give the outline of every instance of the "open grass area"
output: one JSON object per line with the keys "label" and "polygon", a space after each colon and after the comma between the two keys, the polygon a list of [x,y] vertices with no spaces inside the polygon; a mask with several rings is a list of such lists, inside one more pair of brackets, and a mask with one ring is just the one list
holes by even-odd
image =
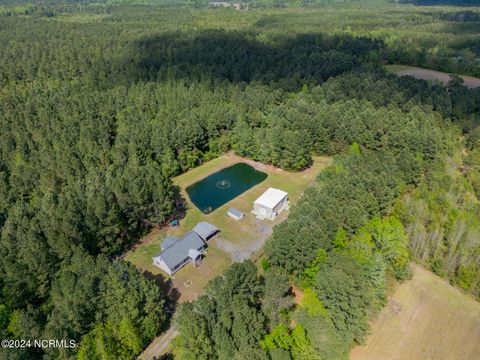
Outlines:
{"label": "open grass area", "polygon": [[[450,74],[443,72],[432,70],[417,67],[402,65],[385,65],[388,72],[394,73],[400,76],[412,76],[418,79],[430,81],[434,81],[434,80],[442,82],[445,86],[450,80]],[[480,78],[475,78],[475,77],[459,75],[463,79],[466,86],[470,88],[475,88],[480,87]]]}
{"label": "open grass area", "polygon": [[[160,243],[168,235],[181,235],[189,231],[199,222],[203,220],[208,221],[220,229],[220,234],[209,241],[207,253],[201,265],[197,268],[189,264],[172,276],[173,285],[181,292],[180,302],[194,299],[200,294],[208,281],[223,271],[234,261],[239,261],[251,257],[260,251],[265,241],[271,233],[274,225],[286,219],[288,213],[283,213],[273,222],[266,220],[260,221],[251,212],[254,200],[262,194],[268,187],[277,187],[289,193],[290,205],[294,204],[300,197],[303,192],[315,179],[319,172],[331,163],[331,158],[325,157],[316,157],[312,166],[301,172],[290,172],[241,158],[230,152],[216,159],[212,160],[173,179],[174,183],[179,186],[187,204],[186,216],[180,220],[180,225],[176,228],[167,227],[160,229],[155,229],[141,241],[137,247],[126,254],[126,260],[131,262],[143,271],[147,271],[155,275],[161,274],[167,276],[158,268],[152,264],[152,257],[160,251]],[[195,206],[191,202],[185,190],[188,186],[202,179],[215,172],[239,162],[244,162],[268,174],[266,180],[243,193],[234,199],[208,214],[204,214]],[[245,213],[245,219],[237,221],[227,216],[228,207],[235,207]]]}
{"label": "open grass area", "polygon": [[413,265],[414,275],[412,279],[399,285],[387,305],[372,324],[371,334],[368,338],[365,345],[354,348],[351,354],[351,360],[448,360],[459,359],[466,360],[479,358],[480,350],[480,303],[452,286],[431,272],[417,265]]}
{"label": "open grass area", "polygon": [[391,65],[385,65],[386,70],[389,72],[393,73],[397,73],[397,72],[411,69],[412,67],[407,65],[393,64]]}
{"label": "open grass area", "polygon": [[[288,192],[291,205],[295,203],[308,185],[312,183],[320,171],[330,163],[331,158],[321,157],[315,157],[313,166],[302,172],[290,172],[244,159],[231,153],[229,153],[177,177],[173,180],[182,190],[182,194],[187,201],[189,209],[186,217],[182,221],[180,233],[184,232],[183,228],[190,229],[203,219],[210,222],[221,229],[221,236],[236,244],[244,245],[258,236],[252,230],[259,225],[254,221],[255,217],[250,212],[253,207],[254,200],[270,187],[276,187]],[[191,203],[185,190],[190,185],[221,169],[239,162],[245,162],[261,171],[265,172],[269,175],[266,180],[250,189],[234,199],[208,214],[203,213]],[[229,207],[235,207],[246,214],[246,218],[241,221],[237,221],[227,216],[226,212]],[[266,219],[263,224],[273,224]],[[276,222],[281,221],[280,217]]]}

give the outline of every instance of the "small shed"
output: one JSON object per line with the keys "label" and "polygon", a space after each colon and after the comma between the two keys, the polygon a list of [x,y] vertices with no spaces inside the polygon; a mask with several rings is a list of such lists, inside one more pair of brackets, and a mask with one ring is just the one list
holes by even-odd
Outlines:
{"label": "small shed", "polygon": [[227,212],[227,215],[232,218],[238,221],[239,220],[243,219],[244,215],[241,211],[235,208],[229,208]]}
{"label": "small shed", "polygon": [[193,231],[199,235],[204,241],[206,241],[220,231],[219,230],[219,229],[213,225],[205,221],[198,223],[193,229]]}
{"label": "small shed", "polygon": [[257,218],[261,219],[265,219],[274,220],[279,213],[284,210],[288,210],[289,205],[288,200],[288,194],[284,191],[274,188],[270,188],[262,194],[259,198],[255,200],[254,204],[254,208],[252,212]]}

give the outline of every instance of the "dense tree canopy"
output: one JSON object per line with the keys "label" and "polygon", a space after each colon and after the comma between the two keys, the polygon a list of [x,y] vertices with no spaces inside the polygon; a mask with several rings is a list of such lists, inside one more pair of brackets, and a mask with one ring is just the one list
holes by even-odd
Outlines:
{"label": "dense tree canopy", "polygon": [[[478,76],[478,12],[455,9],[414,10],[412,5],[393,12],[390,4],[378,4],[374,11],[353,5],[333,6],[330,10],[270,10],[239,12],[229,9],[193,10],[187,7],[132,6],[103,1],[49,1],[40,4],[6,1],[0,4],[0,336],[11,338],[68,338],[78,341],[77,349],[26,349],[5,353],[11,359],[132,359],[166,326],[168,297],[162,289],[119,256],[153,226],[167,223],[182,200],[171,178],[231,149],[240,155],[297,172],[311,165],[313,155],[335,155],[334,165],[322,173],[266,244],[264,262],[267,271],[259,275],[253,263],[236,264],[208,285],[204,295],[194,302],[183,304],[174,320],[181,332],[174,351],[179,358],[191,359],[343,359],[352,343],[363,341],[369,316],[385,303],[387,277],[408,278],[409,242],[412,256],[477,296],[479,292],[478,250],[479,134],[480,90],[467,89],[457,78],[447,86],[387,74],[380,64],[400,62]],[[461,132],[467,147],[453,175],[445,154],[462,153]],[[295,305],[290,283],[295,282],[305,298]],[[252,7],[284,6],[280,2],[272,4],[251,3]],[[382,27],[375,22],[381,17],[385,19]]]}
{"label": "dense tree canopy", "polygon": [[177,325],[182,333],[177,340],[178,357],[186,359],[240,359],[244,358],[267,359],[266,355],[258,345],[265,332],[264,328],[266,319],[261,310],[259,300],[263,291],[263,287],[257,276],[255,265],[251,262],[247,261],[241,264],[235,264],[207,286],[206,295],[201,296],[195,303],[188,303],[181,306],[176,319]]}
{"label": "dense tree canopy", "polygon": [[437,160],[434,168],[418,188],[412,193],[406,195],[399,200],[396,206],[395,211],[404,222],[409,236],[412,254],[418,261],[427,266],[441,276],[447,277],[453,283],[476,296],[480,296],[480,265],[478,256],[480,251],[479,236],[479,177],[478,159],[479,151],[477,146],[465,154],[455,143],[455,152],[447,158]]}

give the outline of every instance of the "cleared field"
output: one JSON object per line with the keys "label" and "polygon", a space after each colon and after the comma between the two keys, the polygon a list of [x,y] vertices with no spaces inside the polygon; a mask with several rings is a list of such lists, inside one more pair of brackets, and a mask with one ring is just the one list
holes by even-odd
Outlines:
{"label": "cleared field", "polygon": [[[450,74],[443,72],[415,67],[403,65],[387,65],[386,67],[388,71],[396,74],[400,76],[412,76],[419,79],[430,81],[436,80],[442,82],[445,86],[450,80]],[[470,88],[475,88],[480,87],[480,78],[473,77],[460,75],[461,78],[463,78],[465,85]]]}
{"label": "cleared field", "polygon": [[[188,264],[171,278],[173,285],[180,293],[180,302],[192,300],[201,294],[206,283],[225,269],[234,261],[240,261],[261,255],[262,246],[271,233],[274,225],[286,219],[289,214],[283,213],[273,222],[267,220],[261,221],[257,219],[250,213],[254,200],[270,187],[277,187],[289,193],[290,204],[294,204],[299,198],[303,192],[315,179],[319,172],[331,163],[331,158],[325,157],[316,157],[312,166],[301,172],[290,172],[270,166],[247,160],[232,153],[228,153],[218,158],[212,160],[173,179],[174,183],[181,187],[181,192],[187,203],[187,211],[178,228],[165,227],[161,229],[155,229],[149,234],[132,250],[126,254],[126,259],[143,271],[147,271],[153,275],[167,277],[161,270],[152,264],[152,258],[160,249],[160,243],[168,235],[181,235],[192,229],[199,222],[203,220],[210,222],[219,228],[221,233],[209,241],[206,255],[200,266],[196,268]],[[268,174],[266,180],[243,193],[234,199],[208,214],[205,214],[192,204],[185,190],[190,185],[202,179],[215,172],[239,162],[244,162]],[[243,220],[237,221],[227,216],[227,209],[232,206],[242,211],[246,215]]]}
{"label": "cleared field", "polygon": [[480,349],[480,303],[450,285],[444,280],[432,273],[416,265],[412,265],[414,273],[413,279],[400,284],[396,289],[393,296],[372,325],[371,333],[365,345],[354,348],[351,353],[350,360],[461,360],[479,359]]}

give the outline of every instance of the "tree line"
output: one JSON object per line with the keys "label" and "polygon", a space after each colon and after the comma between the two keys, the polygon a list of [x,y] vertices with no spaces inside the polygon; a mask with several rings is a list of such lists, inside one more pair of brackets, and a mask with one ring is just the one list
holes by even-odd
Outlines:
{"label": "tree line", "polygon": [[479,214],[480,208],[478,202],[480,196],[478,158],[479,152],[477,142],[478,127],[467,135],[467,149],[462,148],[461,144],[454,142],[450,147],[450,153],[444,158],[437,159],[432,170],[415,191],[402,197],[395,206],[395,213],[404,222],[409,237],[412,256],[419,262],[425,265],[440,276],[447,278],[450,282],[477,297],[480,296],[480,270],[479,255],[480,251],[479,232]]}

